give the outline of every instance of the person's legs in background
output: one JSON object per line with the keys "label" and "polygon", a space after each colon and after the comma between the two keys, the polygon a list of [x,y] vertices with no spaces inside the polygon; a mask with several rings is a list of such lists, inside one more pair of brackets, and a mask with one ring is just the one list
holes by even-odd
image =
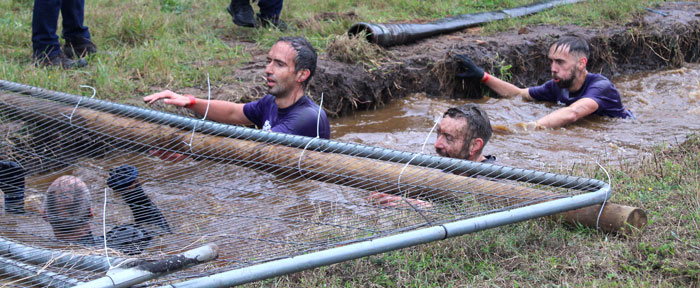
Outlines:
{"label": "person's legs in background", "polygon": [[61,10],[62,0],[35,0],[34,4],[32,22],[32,35],[33,57],[37,65],[46,66],[58,66],[62,68],[71,68],[76,65],[83,66],[87,63],[84,61],[77,62],[67,58],[61,50],[57,34],[56,33],[58,22],[59,11]]}
{"label": "person's legs in background", "polygon": [[63,21],[63,31],[62,35],[65,40],[64,53],[68,58],[81,58],[94,53],[97,51],[97,47],[91,40],[91,36],[88,27],[84,26],[84,0],[63,0],[61,4],[61,10]]}
{"label": "person's legs in background", "polygon": [[281,30],[285,30],[287,27],[286,23],[280,19],[280,15],[283,7],[283,0],[258,0],[258,5],[260,9],[260,13],[256,16],[258,20],[263,27],[266,27],[270,25],[274,26]]}

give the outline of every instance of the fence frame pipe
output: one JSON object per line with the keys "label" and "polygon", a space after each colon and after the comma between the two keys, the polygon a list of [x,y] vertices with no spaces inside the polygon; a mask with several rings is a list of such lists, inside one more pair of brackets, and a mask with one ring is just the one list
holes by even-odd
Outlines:
{"label": "fence frame pipe", "polygon": [[[301,148],[392,162],[452,171],[456,173],[466,173],[500,179],[505,179],[558,187],[580,189],[586,191],[594,191],[604,187],[605,183],[599,180],[557,174],[526,169],[508,167],[465,160],[399,151],[383,148],[296,135],[262,131],[261,130],[224,124],[211,121],[185,117],[171,113],[157,111],[129,105],[121,104],[69,94],[12,82],[5,80],[0,80],[0,89],[26,94],[36,97],[110,113],[114,113],[187,130],[197,126],[197,132],[261,142],[274,143],[296,148]],[[177,151],[187,154],[189,151]]]}
{"label": "fence frame pipe", "polygon": [[[57,288],[72,287],[83,283],[81,281],[33,266],[28,264],[10,259],[0,256],[0,271],[5,275],[11,275],[20,279],[18,282],[25,283],[27,282],[34,283],[43,287]],[[7,284],[14,283],[14,280],[10,283],[4,283]]]}
{"label": "fence frame pipe", "polygon": [[169,274],[203,263],[214,260],[218,257],[219,249],[217,245],[213,243],[209,243],[205,245],[182,253],[177,255],[170,256],[165,259],[153,262],[143,262],[134,267],[125,269],[119,268],[113,270],[107,273],[107,276],[76,286],[74,288],[115,288],[130,287],[137,284],[154,279],[161,276]]}
{"label": "fence frame pipe", "polygon": [[[72,269],[77,269],[86,271],[105,272],[109,270],[111,266],[107,262],[107,258],[101,256],[87,255],[78,255],[60,251],[30,247],[4,238],[0,237],[0,255],[9,257],[27,263],[35,265],[42,266],[48,263],[53,267],[69,267]],[[124,258],[113,257],[108,260],[113,266],[125,261]]]}
{"label": "fence frame pipe", "polygon": [[597,191],[505,211],[489,214],[482,216],[385,237],[321,251],[256,265],[159,287],[166,288],[223,287],[234,286],[337,263],[435,241],[458,236],[539,217],[546,216],[603,202],[609,197],[609,185]]}

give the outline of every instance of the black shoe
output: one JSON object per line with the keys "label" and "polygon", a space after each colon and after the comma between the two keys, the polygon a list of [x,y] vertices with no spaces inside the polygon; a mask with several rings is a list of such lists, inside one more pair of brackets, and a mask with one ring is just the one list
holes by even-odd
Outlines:
{"label": "black shoe", "polygon": [[70,69],[76,67],[83,67],[87,65],[87,61],[83,59],[73,60],[67,57],[63,52],[59,52],[54,54],[53,56],[45,56],[41,58],[36,59],[35,65],[41,67],[59,67],[65,69]]}
{"label": "black shoe", "polygon": [[228,13],[232,16],[232,20],[236,25],[246,27],[256,27],[253,8],[250,4],[250,0],[232,0],[230,4],[227,8]]}
{"label": "black shoe", "polygon": [[75,39],[67,40],[64,45],[63,50],[67,58],[73,59],[76,58],[82,58],[97,52],[97,46],[89,39],[83,38]]}
{"label": "black shoe", "polygon": [[281,31],[285,31],[289,28],[285,21],[279,19],[279,16],[271,17],[262,17],[261,14],[257,14],[257,19],[259,23],[259,25],[265,28],[269,28],[270,27],[279,29]]}

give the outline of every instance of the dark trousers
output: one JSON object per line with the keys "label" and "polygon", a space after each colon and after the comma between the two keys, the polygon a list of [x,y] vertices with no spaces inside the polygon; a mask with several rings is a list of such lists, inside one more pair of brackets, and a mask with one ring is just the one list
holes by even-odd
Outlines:
{"label": "dark trousers", "polygon": [[65,40],[71,42],[79,42],[83,39],[90,39],[90,34],[88,28],[83,25],[84,13],[84,0],[35,0],[34,4],[32,22],[32,34],[33,54],[35,58],[50,57],[61,52],[57,31],[59,12],[62,14],[63,23],[63,31],[62,35]]}
{"label": "dark trousers", "polygon": [[260,9],[260,17],[264,19],[277,19],[281,13],[283,5],[283,0],[258,0],[258,5]]}

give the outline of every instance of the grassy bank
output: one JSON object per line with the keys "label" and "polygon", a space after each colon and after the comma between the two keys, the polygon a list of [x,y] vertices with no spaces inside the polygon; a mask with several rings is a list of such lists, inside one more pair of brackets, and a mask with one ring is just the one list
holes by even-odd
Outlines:
{"label": "grassy bank", "polygon": [[[235,26],[224,9],[228,2],[223,0],[201,2],[192,0],[124,1],[95,0],[86,2],[85,22],[101,52],[90,59],[88,67],[68,71],[33,67],[31,59],[31,20],[33,0],[6,0],[0,2],[0,78],[70,93],[90,95],[90,89],[81,89],[78,85],[89,85],[97,88],[99,99],[121,100],[137,98],[155,90],[167,88],[178,89],[185,87],[205,87],[208,72],[213,85],[236,83],[230,72],[244,62],[251,60],[251,55],[263,54],[280,35],[304,35],[323,52],[331,41],[346,32],[349,26],[358,21],[379,22],[425,22],[450,15],[495,10],[534,2],[530,0],[474,1],[413,1],[399,0],[377,1],[285,1],[282,18],[298,30],[283,32],[273,29],[248,29]],[[654,0],[631,1],[603,0],[556,8],[531,17],[500,22],[484,27],[484,34],[536,23],[573,24],[602,26],[625,22],[646,7],[653,6]]]}
{"label": "grassy bank", "polygon": [[[248,287],[268,286],[291,287],[536,287],[582,286],[589,287],[700,287],[700,164],[700,138],[692,135],[689,140],[679,146],[654,149],[653,154],[635,163],[612,168],[615,190],[611,200],[616,203],[642,207],[648,212],[649,225],[638,235],[629,237],[600,233],[586,227],[567,227],[548,219],[537,219],[428,244],[298,273],[252,284]],[[577,175],[590,175],[596,168],[590,167],[571,172]]]}

